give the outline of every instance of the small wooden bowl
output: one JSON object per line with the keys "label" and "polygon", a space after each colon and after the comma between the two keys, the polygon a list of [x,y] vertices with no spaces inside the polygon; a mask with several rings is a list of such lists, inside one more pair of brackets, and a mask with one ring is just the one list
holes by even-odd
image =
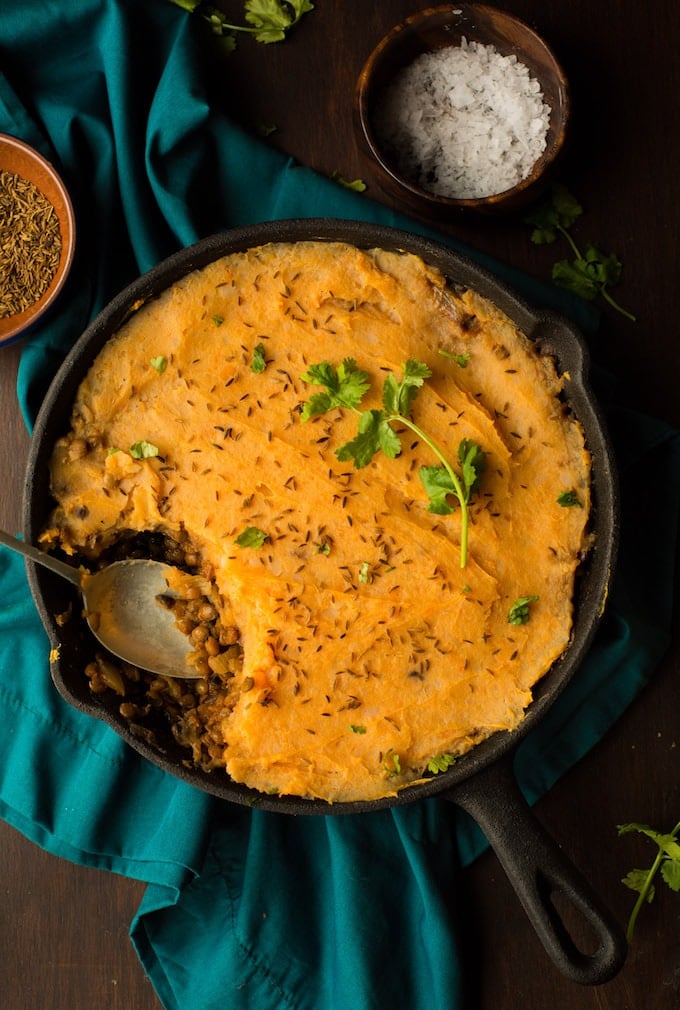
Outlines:
{"label": "small wooden bowl", "polygon": [[[364,65],[357,83],[354,104],[361,145],[373,165],[379,181],[385,190],[401,199],[412,209],[429,217],[444,217],[465,209],[485,213],[506,212],[525,205],[545,187],[548,174],[564,147],[570,112],[568,87],[564,72],[547,44],[527,25],[509,13],[486,5],[460,3],[447,5],[420,11],[396,26],[381,40]],[[539,83],[550,114],[545,149],[534,165],[529,175],[512,188],[493,195],[477,198],[456,198],[437,195],[425,189],[399,171],[376,130],[376,109],[385,90],[398,74],[421,54],[460,44],[462,38],[495,48],[502,56],[515,55]]]}
{"label": "small wooden bowl", "polygon": [[0,134],[0,171],[7,171],[33,184],[53,206],[58,218],[61,236],[61,249],[58,264],[49,284],[40,297],[23,311],[0,318],[0,348],[21,337],[52,306],[63,286],[71,266],[75,243],[75,221],[71,200],[61,179],[51,164],[39,153],[24,142],[5,134]]}

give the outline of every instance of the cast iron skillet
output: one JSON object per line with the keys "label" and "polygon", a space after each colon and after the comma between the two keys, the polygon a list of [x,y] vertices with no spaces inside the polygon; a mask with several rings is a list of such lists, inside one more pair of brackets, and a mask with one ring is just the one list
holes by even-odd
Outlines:
{"label": "cast iron skillet", "polygon": [[[50,669],[56,688],[71,705],[108,723],[138,752],[167,771],[220,798],[271,811],[308,815],[356,814],[436,796],[455,802],[475,818],[494,848],[550,957],[566,976],[582,984],[599,984],[613,977],[625,961],[626,943],[618,926],[585,881],[533,817],[516,784],[511,762],[518,743],[536,726],[576,673],[590,644],[606,600],[617,541],[617,494],[612,459],[603,425],[587,383],[587,354],[579,334],[561,316],[532,310],[507,287],[477,265],[442,245],[412,234],[361,222],[312,219],[263,223],[217,234],[173,255],[126,288],[97,317],[78,340],[52,382],[36,422],[28,466],[24,503],[24,532],[28,542],[35,542],[50,510],[48,462],[55,440],[67,431],[76,390],[100,349],[128,318],[138,302],[152,298],[181,277],[219,257],[271,241],[342,240],[364,248],[406,249],[442,270],[452,284],[472,287],[495,303],[569,375],[564,399],[584,428],[592,460],[594,545],[579,575],[573,634],[569,647],[538,686],[525,718],[516,731],[496,734],[459,759],[450,769],[426,782],[402,790],[396,798],[334,804],[285,796],[266,796],[220,774],[186,769],[181,760],[186,757],[169,735],[155,745],[133,734],[112,703],[90,693],[83,671],[92,648],[83,622],[73,620],[60,629],[54,617],[65,610],[67,585],[44,568],[28,563],[30,584],[38,610],[54,646],[62,646]],[[595,952],[581,952],[552,901],[558,894],[575,908],[598,940]]]}

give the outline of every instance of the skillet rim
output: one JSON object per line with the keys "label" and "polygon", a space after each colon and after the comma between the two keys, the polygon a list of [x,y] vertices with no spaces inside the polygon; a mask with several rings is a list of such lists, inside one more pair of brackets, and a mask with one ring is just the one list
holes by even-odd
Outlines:
{"label": "skillet rim", "polygon": [[[571,643],[537,685],[522,722],[515,730],[495,733],[456,760],[447,771],[381,799],[336,802],[292,796],[270,796],[231,780],[226,774],[185,767],[180,749],[174,759],[133,733],[124,719],[91,696],[78,663],[79,649],[64,650],[64,632],[56,626],[55,604],[60,595],[63,609],[63,581],[40,566],[27,562],[28,579],[34,601],[53,647],[61,646],[58,657],[50,662],[51,677],[58,692],[73,707],[105,722],[133,749],[165,771],[218,798],[259,809],[296,814],[322,815],[366,812],[403,804],[444,793],[511,753],[551,707],[574,676],[591,643],[605,607],[618,544],[618,488],[613,455],[601,411],[589,385],[589,356],[584,339],[574,324],[556,312],[535,309],[508,284],[464,254],[428,236],[369,222],[327,218],[294,218],[239,227],[219,232],[173,254],[126,286],[98,313],[71,348],[50,384],[35,423],[26,472],[23,506],[23,529],[27,542],[34,542],[48,514],[50,498],[47,464],[54,440],[67,429],[73,396],[99,350],[133,312],[140,299],[146,302],[186,274],[222,256],[269,242],[312,241],[345,241],[360,248],[378,247],[414,253],[443,272],[450,283],[472,287],[503,310],[543,352],[555,358],[560,371],[570,373],[563,399],[583,427],[592,460],[591,476],[593,499],[591,522],[594,543],[577,576]],[[83,692],[73,685],[74,678],[82,679]]]}

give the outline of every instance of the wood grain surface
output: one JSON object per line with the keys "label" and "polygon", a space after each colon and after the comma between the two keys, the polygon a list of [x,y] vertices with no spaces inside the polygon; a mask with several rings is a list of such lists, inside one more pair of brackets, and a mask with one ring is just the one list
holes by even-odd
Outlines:
{"label": "wood grain surface", "polygon": [[[616,295],[638,317],[635,324],[606,309],[592,355],[618,378],[623,395],[635,407],[680,425],[680,341],[676,290],[679,235],[680,93],[680,6],[668,0],[647,5],[631,0],[559,0],[518,2],[498,4],[528,21],[552,44],[571,82],[574,126],[571,146],[559,175],[586,208],[576,234],[618,254],[625,267]],[[52,858],[0,821],[0,933],[2,1006],[7,1010],[157,1010],[161,1006],[132,949],[126,932],[143,893],[141,884]],[[397,206],[379,187],[357,145],[352,114],[352,93],[361,65],[384,32],[403,17],[427,4],[403,0],[321,0],[285,43],[264,47],[245,38],[232,56],[221,55],[205,33],[212,100],[245,124],[272,123],[278,128],[269,141],[323,174],[364,179],[372,198]],[[680,637],[676,632],[672,646],[646,689],[603,740],[537,804],[536,815],[623,923],[634,899],[619,880],[633,865],[646,865],[654,853],[643,839],[617,839],[616,824],[636,820],[667,830],[680,818]],[[640,918],[635,942],[620,976],[600,988],[581,988],[565,980],[548,960],[494,855],[484,855],[465,874],[464,946],[473,969],[468,1010],[677,1010],[680,1006],[680,898],[663,886]],[[17,531],[28,441],[14,393],[21,343],[0,351],[0,526]],[[520,215],[505,220],[460,218],[438,225],[451,235],[543,279],[549,279],[555,248],[533,246]],[[654,494],[650,495],[642,514],[639,537],[654,537]]]}

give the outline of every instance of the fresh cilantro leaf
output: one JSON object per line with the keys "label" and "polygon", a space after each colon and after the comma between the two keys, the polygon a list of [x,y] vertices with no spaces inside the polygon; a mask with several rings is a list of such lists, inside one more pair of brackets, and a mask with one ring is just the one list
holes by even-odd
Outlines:
{"label": "fresh cilantro leaf", "polygon": [[478,485],[486,466],[486,459],[485,454],[479,445],[470,439],[462,439],[459,445],[458,452],[458,460],[461,465],[462,477],[465,493],[465,502],[469,503],[471,495]]}
{"label": "fresh cilantro leaf", "polygon": [[622,268],[619,258],[614,254],[607,255],[590,243],[586,248],[584,258],[589,272],[595,282],[601,285],[614,285],[620,280]]}
{"label": "fresh cilantro leaf", "polygon": [[314,9],[314,6],[311,2],[311,0],[288,0],[288,5],[293,9],[294,15],[294,19],[293,23],[299,21],[303,14],[308,12]]}
{"label": "fresh cilantro leaf", "polygon": [[569,229],[582,214],[583,209],[574,196],[562,185],[556,184],[537,206],[526,217],[526,222],[535,226],[530,239],[536,244],[550,244],[557,240],[559,233],[563,230]]}
{"label": "fresh cilantro leaf", "polygon": [[358,192],[364,192],[367,188],[366,183],[360,178],[350,181],[344,178],[338,171],[334,171],[331,176],[331,179],[346,188]]}
{"label": "fresh cilantro leaf", "polygon": [[509,610],[507,619],[509,624],[516,625],[521,625],[527,623],[530,619],[530,609],[529,605],[540,598],[536,595],[530,595],[517,598]]}
{"label": "fresh cilantro leaf", "polygon": [[428,366],[421,362],[409,359],[403,366],[402,379],[398,383],[393,373],[389,373],[384,383],[383,390],[383,406],[387,412],[408,417],[411,412],[412,405],[424,380],[430,377],[432,373]]}
{"label": "fresh cilantro leaf", "polygon": [[427,766],[428,771],[435,775],[445,771],[455,763],[456,759],[454,755],[447,753],[443,753],[430,759]]}
{"label": "fresh cilantro leaf", "polygon": [[193,13],[200,4],[202,0],[172,0],[176,5],[189,12]]}
{"label": "fresh cilantro leaf", "polygon": [[354,359],[346,357],[337,368],[328,362],[311,365],[301,377],[303,382],[325,386],[325,392],[313,395],[303,406],[301,416],[303,420],[320,415],[336,407],[347,407],[356,409],[370,386],[369,374],[359,369]]}
{"label": "fresh cilantro leaf", "polygon": [[659,833],[647,825],[637,822],[625,823],[627,824],[618,825],[617,830],[619,835],[622,835],[635,832],[640,833],[645,835],[653,840],[657,839]]}
{"label": "fresh cilantro leaf", "polygon": [[558,222],[560,226],[567,229],[572,227],[575,222],[583,213],[583,209],[579,202],[563,184],[555,184],[552,188],[551,198],[553,206],[558,216]]}
{"label": "fresh cilantro leaf", "polygon": [[246,0],[245,7],[245,20],[256,28],[255,37],[257,41],[268,44],[285,39],[285,33],[292,23],[292,18],[282,5],[274,0]]}
{"label": "fresh cilantro leaf", "polygon": [[267,366],[266,355],[264,344],[261,342],[255,346],[250,367],[253,372],[258,373],[264,372]]}
{"label": "fresh cilantro leaf", "polygon": [[641,833],[650,839],[657,847],[656,857],[648,870],[633,869],[621,880],[625,885],[637,893],[638,897],[629,918],[626,934],[629,943],[631,943],[639,913],[644,904],[652,901],[655,894],[654,882],[657,875],[675,892],[680,891],[680,845],[678,838],[680,831],[680,822],[678,822],[670,833],[659,832],[644,824],[634,822],[617,826],[619,835],[635,832]]}
{"label": "fresh cilantro leaf", "polygon": [[558,238],[558,232],[557,227],[546,220],[540,225],[528,219],[529,223],[535,224],[531,234],[531,241],[535,244],[541,245],[554,243]]}
{"label": "fresh cilantro leaf", "polygon": [[382,450],[389,459],[395,458],[401,451],[401,442],[398,435],[391,428],[388,417],[383,411],[371,410],[361,413],[359,420],[357,436],[337,449],[336,456],[339,461],[345,461],[352,460],[357,468],[365,467],[377,452]]}
{"label": "fresh cilantro leaf", "polygon": [[150,363],[153,368],[160,374],[164,372],[167,367],[168,362],[164,355],[160,355],[150,359]]}
{"label": "fresh cilantro leaf", "polygon": [[[485,468],[485,455],[479,444],[464,438],[459,444],[458,457],[462,469],[461,478],[462,487],[457,487],[451,475],[444,466],[421,467],[418,473],[430,500],[429,511],[438,514],[448,514],[454,510],[446,500],[449,494],[457,495],[462,505],[468,504]],[[460,500],[459,490],[463,494]]]}
{"label": "fresh cilantro leaf", "polygon": [[224,24],[216,14],[213,18],[205,18],[211,26],[214,34],[222,38],[222,46],[226,53],[232,53],[236,51],[237,46],[235,34],[233,32],[226,30]]}
{"label": "fresh cilantro leaf", "polygon": [[350,724],[350,728],[351,732],[357,734],[362,735],[367,732],[366,727],[362,725]]}
{"label": "fresh cilantro leaf", "polygon": [[136,459],[143,459],[159,456],[159,450],[157,446],[145,440],[140,440],[129,447],[129,455]]}
{"label": "fresh cilantro leaf", "polygon": [[329,362],[323,362],[311,365],[306,372],[301,375],[301,379],[307,383],[326,386],[329,392],[338,390],[340,385],[340,381],[338,373],[340,368],[344,367],[346,371],[353,371],[356,367],[356,362],[352,359],[345,358],[343,363],[338,369]]}
{"label": "fresh cilantro leaf", "polygon": [[216,314],[211,317],[214,324],[217,327],[221,326],[224,322],[224,317],[221,316]]}
{"label": "fresh cilantro leaf", "polygon": [[552,268],[552,279],[557,285],[586,300],[591,301],[595,300],[599,293],[599,284],[592,276],[585,259],[575,259],[571,261],[564,259],[556,262]]}
{"label": "fresh cilantro leaf", "polygon": [[588,245],[585,255],[577,257],[572,261],[562,260],[554,264],[552,271],[553,280],[560,286],[575,293],[588,300],[593,300],[602,293],[605,286],[616,284],[621,277],[621,262],[614,254],[606,255],[592,245]]}
{"label": "fresh cilantro leaf", "polygon": [[680,863],[677,859],[667,860],[662,861],[660,873],[665,882],[672,890],[676,892],[680,891]]}
{"label": "fresh cilantro leaf", "polygon": [[401,774],[401,765],[399,755],[391,749],[385,754],[385,760],[383,766],[384,771],[386,772],[388,776],[393,776]]}
{"label": "fresh cilantro leaf", "polygon": [[301,413],[301,419],[305,421],[316,416],[322,415],[331,409],[335,406],[342,406],[334,401],[332,395],[327,392],[313,394],[304,404]]}
{"label": "fresh cilantro leaf", "polygon": [[644,834],[656,843],[663,854],[674,860],[680,861],[680,844],[676,840],[677,831],[674,833],[665,833],[657,832],[647,826],[639,825],[636,829]]}
{"label": "fresh cilantro leaf", "polygon": [[277,6],[283,7],[285,11],[290,12],[291,18],[289,28],[298,23],[304,14],[314,9],[314,4],[309,0],[270,0],[271,3],[276,2]]}
{"label": "fresh cilantro leaf", "polygon": [[649,870],[633,869],[627,873],[622,882],[625,886],[637,893],[643,895],[643,900],[649,903],[652,901],[655,895],[655,889],[653,884],[649,884]]}
{"label": "fresh cilantro leaf", "polygon": [[451,494],[456,495],[456,488],[449,474],[444,466],[424,466],[419,468],[419,476],[429,499],[428,511],[435,514],[444,515],[452,513],[455,509],[447,502],[447,496]]}
{"label": "fresh cilantro leaf", "polygon": [[556,502],[563,507],[578,507],[583,508],[583,505],[574,489],[570,489],[562,492],[557,496]]}
{"label": "fresh cilantro leaf", "polygon": [[313,10],[313,4],[307,0],[245,0],[244,6],[245,18],[248,25],[231,24],[224,13],[204,0],[170,0],[175,4],[191,13],[196,14],[207,22],[214,34],[225,37],[231,51],[235,46],[234,33],[239,32],[251,34],[259,42],[267,44],[283,40],[288,32],[306,12]]}
{"label": "fresh cilantro leaf", "polygon": [[268,535],[260,529],[254,526],[247,526],[236,539],[235,542],[239,547],[258,548],[262,547],[265,541],[269,539]]}
{"label": "fresh cilantro leaf", "polygon": [[313,9],[313,5],[307,0],[246,0],[245,5],[245,20],[256,28],[255,37],[257,41],[267,44],[283,40],[287,31],[298,22],[304,13]]}

